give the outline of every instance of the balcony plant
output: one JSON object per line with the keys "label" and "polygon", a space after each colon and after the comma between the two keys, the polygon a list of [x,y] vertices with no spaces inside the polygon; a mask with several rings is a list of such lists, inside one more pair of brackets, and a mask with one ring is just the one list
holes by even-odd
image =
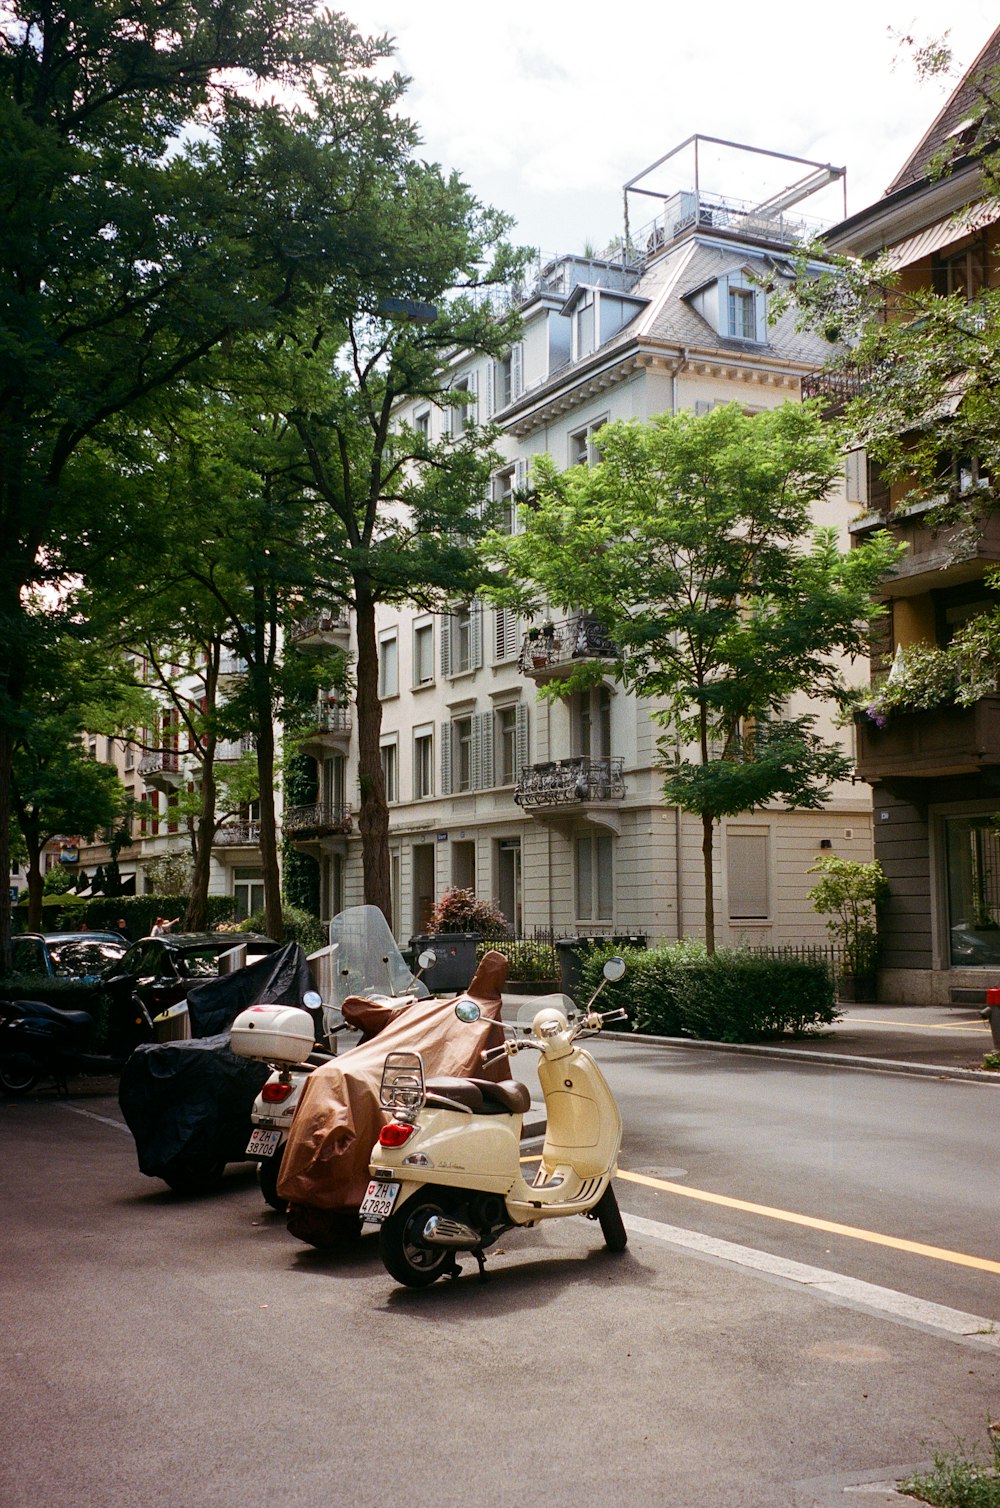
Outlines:
{"label": "balcony plant", "polygon": [[810,867],[808,873],[822,876],[807,895],[817,913],[828,916],[827,929],[841,949],[841,963],[837,994],[841,1000],[872,1001],[876,999],[876,977],[879,911],[889,893],[888,882],[879,862],[863,863],[830,856]]}

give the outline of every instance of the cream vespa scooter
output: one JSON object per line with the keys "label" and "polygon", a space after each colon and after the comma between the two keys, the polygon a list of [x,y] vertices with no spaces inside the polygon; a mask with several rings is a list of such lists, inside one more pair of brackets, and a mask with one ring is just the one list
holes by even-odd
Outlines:
{"label": "cream vespa scooter", "polygon": [[[425,1080],[419,1053],[392,1053],[385,1059],[380,1102],[393,1113],[372,1153],[370,1182],[360,1211],[363,1219],[380,1225],[380,1254],[391,1276],[411,1287],[429,1286],[441,1275],[458,1276],[457,1251],[474,1254],[483,1276],[486,1249],[508,1230],[559,1216],[584,1215],[599,1222],[607,1247],[621,1252],[628,1242],[612,1184],[622,1135],[622,1118],[610,1089],[592,1056],[577,1044],[580,1036],[596,1034],[607,1021],[625,1018],[622,1009],[601,1015],[591,1008],[604,983],[623,977],[625,962],[614,958],[604,965],[604,979],[583,1013],[571,1023],[564,1012],[550,1005],[536,1012],[528,1038],[516,1038],[482,1055],[485,1063],[531,1048],[539,1053],[538,1073],[546,1104],[547,1126],[540,1166],[530,1186],[519,1167],[522,1117],[531,1104],[527,1085],[511,1079],[504,1082],[444,1077]],[[475,1020],[479,1009],[474,1000],[459,998],[454,1006],[460,1020]]]}

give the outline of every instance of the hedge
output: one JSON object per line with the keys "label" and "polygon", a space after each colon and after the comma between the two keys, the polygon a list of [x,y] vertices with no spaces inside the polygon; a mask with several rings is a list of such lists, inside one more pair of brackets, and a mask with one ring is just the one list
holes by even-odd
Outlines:
{"label": "hedge", "polygon": [[[700,944],[687,942],[648,950],[622,949],[617,952],[628,965],[622,982],[605,986],[598,1009],[625,1008],[632,1031],[654,1035],[738,1043],[758,1041],[786,1033],[800,1035],[837,1020],[833,975],[825,965],[794,959],[772,958],[737,949],[720,949],[710,958]],[[591,951],[583,962],[583,981],[589,995],[600,981],[603,964],[614,952],[610,948]]]}

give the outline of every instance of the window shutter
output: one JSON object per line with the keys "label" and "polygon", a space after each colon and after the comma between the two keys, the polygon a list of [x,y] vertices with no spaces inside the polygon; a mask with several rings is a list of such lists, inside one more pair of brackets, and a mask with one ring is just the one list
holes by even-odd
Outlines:
{"label": "window shutter", "polygon": [[444,406],[442,410],[442,436],[449,439],[453,433],[453,420],[454,410],[450,404]]}
{"label": "window shutter", "polygon": [[474,716],[472,729],[473,785],[475,789],[491,789],[495,783],[494,772],[494,715],[491,710]]}
{"label": "window shutter", "polygon": [[440,667],[442,677],[447,678],[451,673],[451,636],[452,620],[450,615],[446,614],[441,617],[440,624]]}
{"label": "window shutter", "polygon": [[479,669],[483,663],[483,617],[482,604],[477,602],[470,605],[470,669]]}
{"label": "window shutter", "polygon": [[717,286],[718,290],[718,332],[722,337],[727,338],[729,334],[729,294],[730,278],[726,275],[719,278]]}
{"label": "window shutter", "polygon": [[453,726],[451,720],[441,722],[440,738],[441,752],[441,795],[449,795],[452,791],[452,760]]}
{"label": "window shutter", "polygon": [[496,369],[498,364],[494,361],[490,361],[487,366],[486,371],[485,402],[485,414],[487,419],[491,419],[495,411],[496,403]]}
{"label": "window shutter", "polygon": [[523,343],[518,342],[511,348],[511,400],[515,400],[521,396],[523,389]]}
{"label": "window shutter", "polygon": [[528,724],[529,712],[528,705],[521,703],[516,707],[515,734],[515,780],[519,779],[522,773],[529,763],[529,749]]}
{"label": "window shutter", "polygon": [[518,651],[518,619],[513,610],[506,608],[495,609],[494,620],[494,663],[501,663],[514,659]]}
{"label": "window shutter", "polygon": [[524,526],[517,500],[527,487],[528,477],[528,461],[520,458],[516,460],[513,482],[515,497],[515,504],[513,510],[512,533],[518,534],[523,531]]}
{"label": "window shutter", "polygon": [[754,288],[754,308],[755,338],[759,343],[767,343],[767,297],[764,289]]}
{"label": "window shutter", "polygon": [[869,501],[867,479],[867,453],[864,448],[848,451],[846,455],[846,498],[848,502],[867,506]]}
{"label": "window shutter", "polygon": [[467,380],[469,397],[470,400],[465,411],[467,424],[478,424],[479,417],[478,410],[479,376],[478,371],[473,371],[468,374]]}

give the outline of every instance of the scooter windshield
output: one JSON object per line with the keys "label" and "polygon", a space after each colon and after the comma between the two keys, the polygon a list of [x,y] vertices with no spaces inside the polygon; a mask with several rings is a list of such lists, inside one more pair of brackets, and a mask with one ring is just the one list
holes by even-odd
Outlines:
{"label": "scooter windshield", "polygon": [[339,945],[334,978],[333,1004],[339,1008],[348,996],[357,995],[369,998],[377,996],[396,996],[411,993],[423,998],[428,994],[427,987],[418,982],[403,958],[382,911],[371,904],[343,909],[330,923],[330,943]]}
{"label": "scooter windshield", "polygon": [[517,1035],[530,1035],[533,1022],[539,1011],[552,1006],[562,1012],[570,1024],[578,1016],[578,1010],[571,997],[566,994],[558,993],[535,996],[524,1000],[518,1008],[515,1023]]}

